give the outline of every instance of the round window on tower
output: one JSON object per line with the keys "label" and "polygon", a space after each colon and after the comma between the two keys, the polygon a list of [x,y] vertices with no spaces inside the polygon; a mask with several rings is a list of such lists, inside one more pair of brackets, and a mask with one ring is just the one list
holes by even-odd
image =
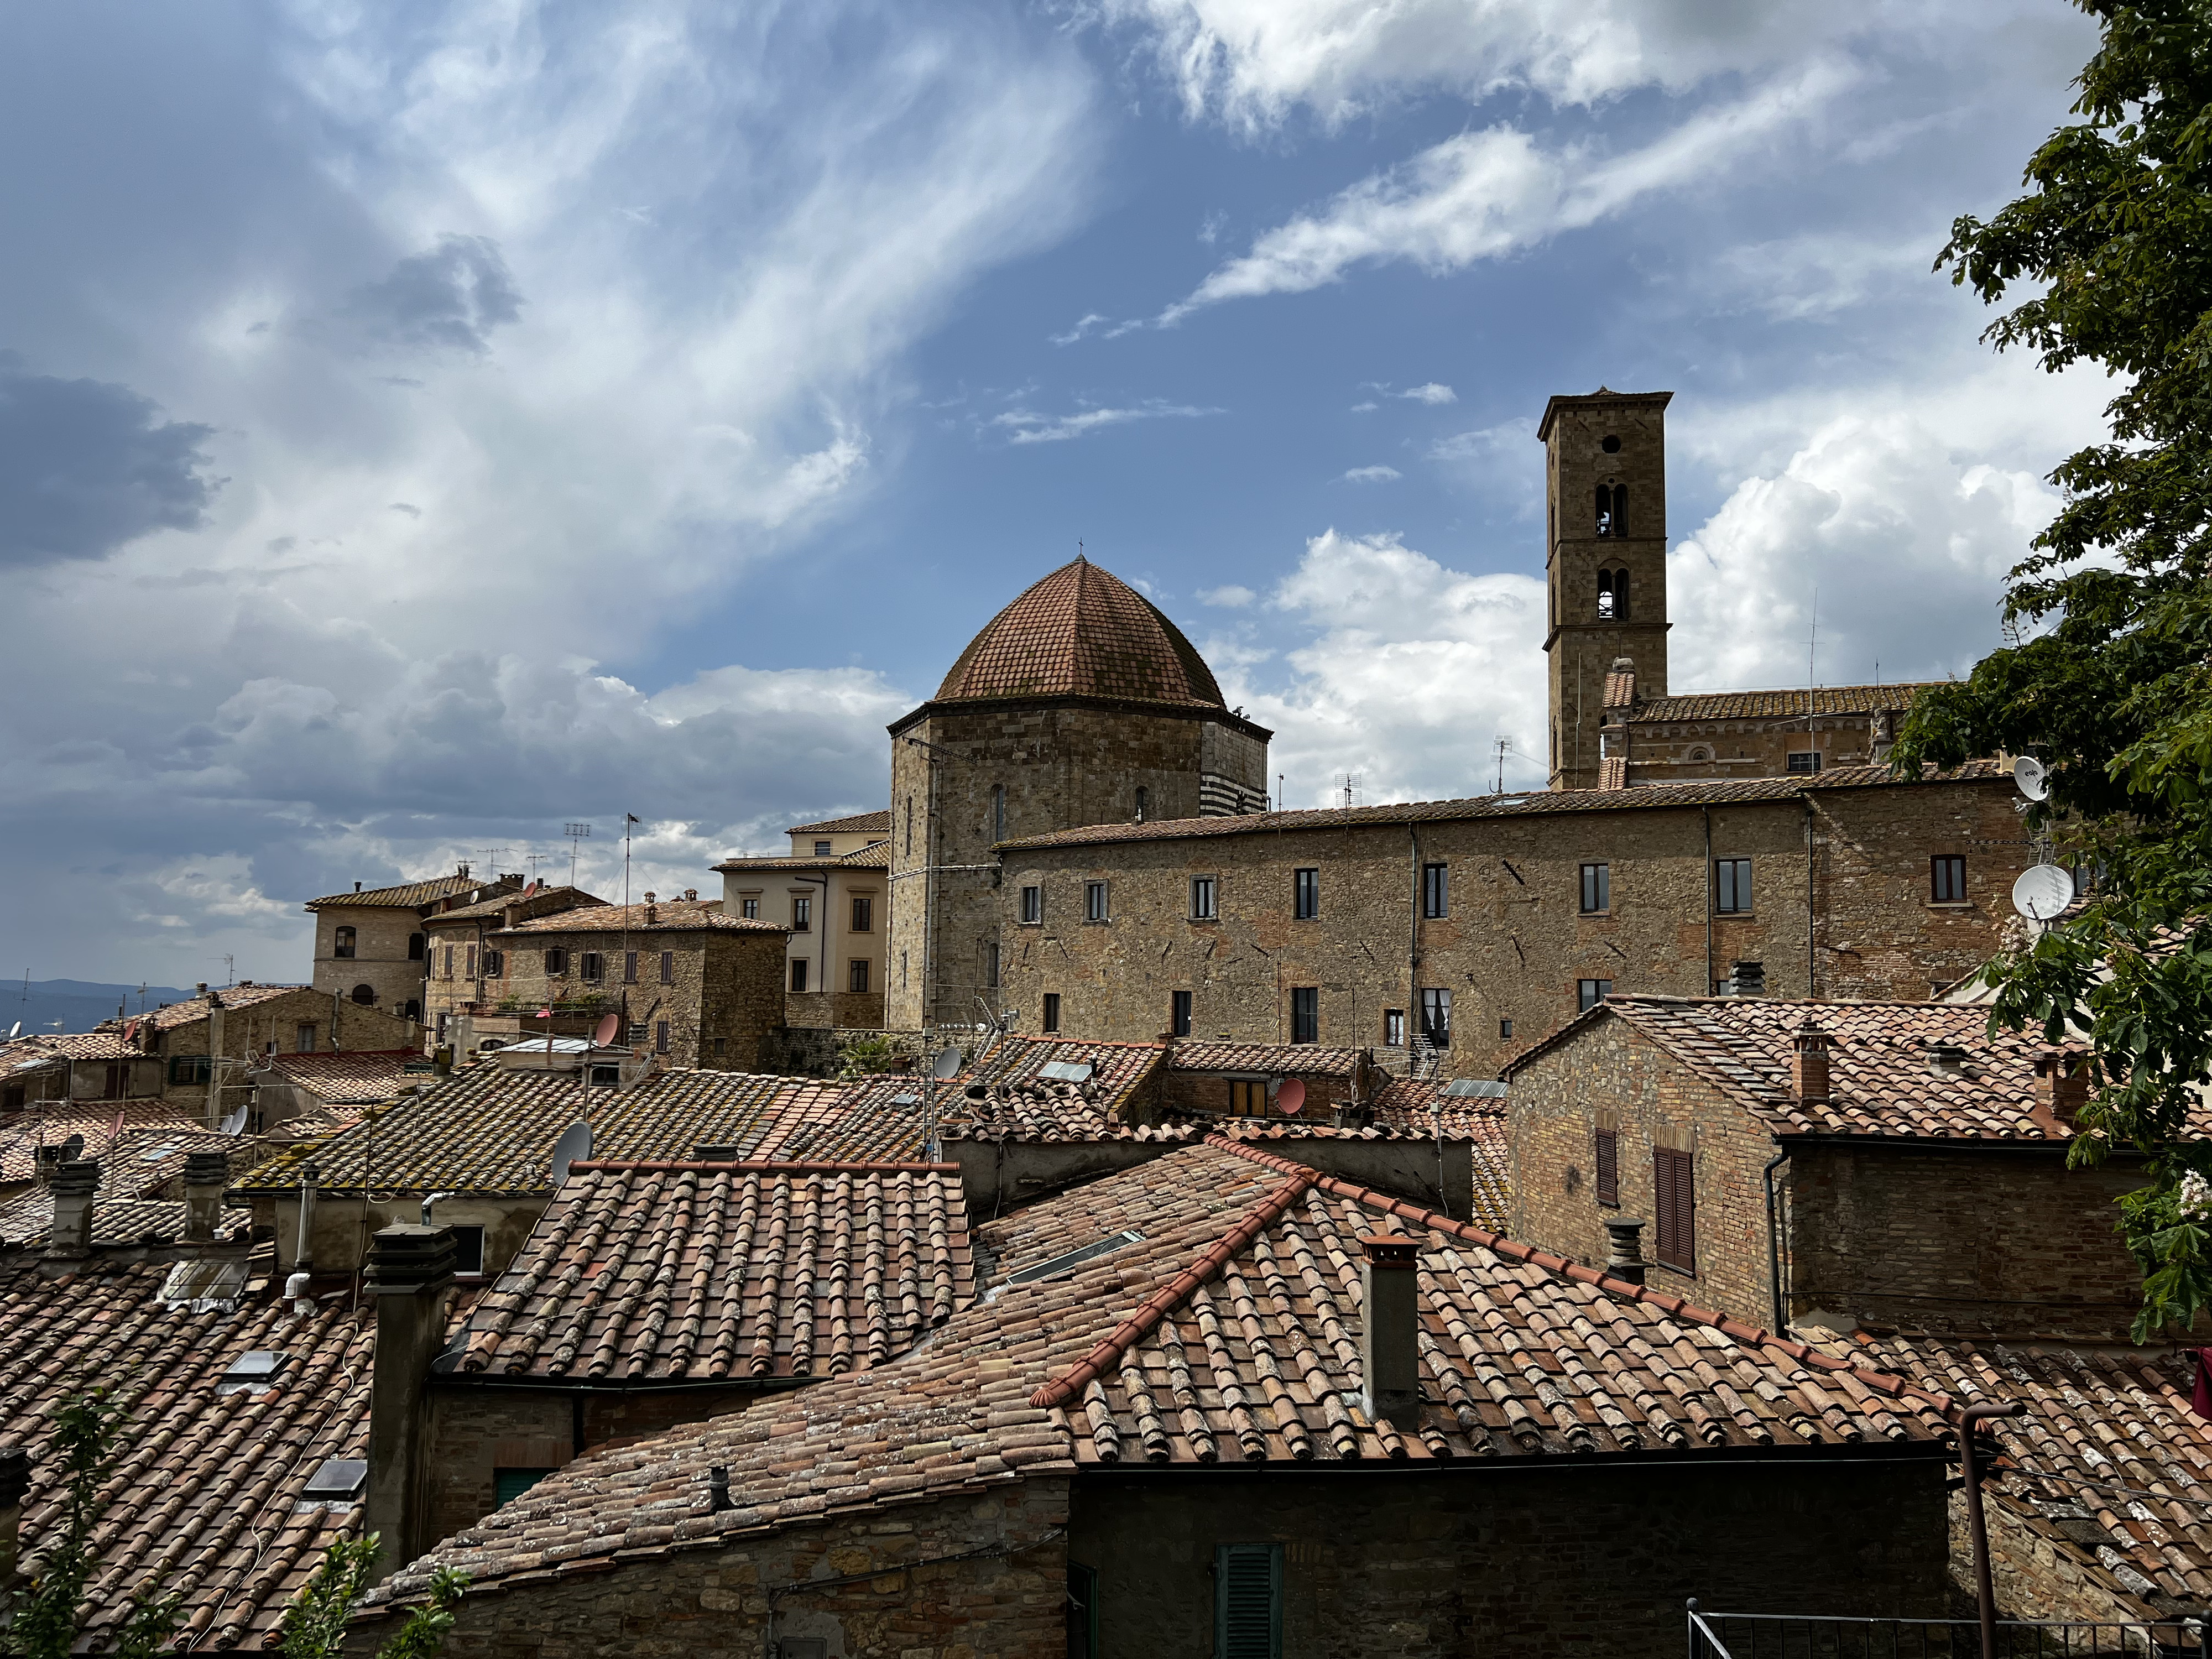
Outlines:
{"label": "round window on tower", "polygon": [[1620,439],[1616,435],[1608,434],[1601,440],[1601,449],[1608,454],[1619,453],[1621,447]]}

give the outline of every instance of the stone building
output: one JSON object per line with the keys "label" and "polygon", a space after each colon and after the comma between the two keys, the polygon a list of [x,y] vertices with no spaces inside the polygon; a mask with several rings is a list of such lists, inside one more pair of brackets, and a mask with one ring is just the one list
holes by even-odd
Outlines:
{"label": "stone building", "polygon": [[304,908],[316,917],[313,988],[419,1022],[427,1005],[427,934],[421,924],[424,917],[493,897],[495,890],[522,888],[520,875],[499,876],[489,882],[473,878],[465,863],[454,875],[365,890],[356,883],[353,892],[329,895],[309,901]]}
{"label": "stone building", "polygon": [[733,858],[714,866],[724,879],[723,909],[729,915],[787,924],[791,933],[787,947],[785,1024],[804,1030],[880,1030],[884,1025],[885,943],[891,932],[889,877],[891,814],[887,810],[796,826],[789,830],[788,857]]}
{"label": "stone building", "polygon": [[1267,804],[1267,731],[1224,706],[1218,684],[1194,647],[1159,610],[1109,573],[1079,558],[1037,581],[999,613],[967,646],[932,699],[891,724],[890,933],[886,950],[885,1021],[894,1030],[978,1024],[994,1010],[1003,947],[995,843],[1085,824],[1200,817],[1256,811]]}
{"label": "stone building", "polygon": [[[487,966],[495,953],[488,937],[501,928],[565,912],[607,905],[607,900],[570,885],[550,887],[534,884],[519,890],[503,885],[484,898],[458,895],[471,901],[437,909],[422,917],[419,926],[425,944],[423,1020],[429,1042],[443,1045],[457,1036],[454,1022],[464,1016],[480,1017],[501,999],[491,994]],[[485,1021],[484,1038],[514,1034],[514,1022],[500,1023],[495,1035]],[[461,1048],[472,1050],[478,1043],[466,1042]]]}

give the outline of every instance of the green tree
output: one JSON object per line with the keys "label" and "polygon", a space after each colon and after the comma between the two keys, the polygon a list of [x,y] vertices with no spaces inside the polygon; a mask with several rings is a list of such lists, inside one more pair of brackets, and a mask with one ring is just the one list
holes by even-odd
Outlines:
{"label": "green tree", "polygon": [[1998,349],[2029,349],[2049,371],[2096,363],[2119,383],[2106,409],[2112,435],[2069,455],[2051,474],[2063,506],[2012,573],[2004,605],[2009,643],[1978,663],[1969,679],[1924,693],[1906,720],[1894,757],[1901,771],[2002,750],[2043,757],[2051,793],[2029,821],[2100,877],[2078,913],[2002,952],[1988,972],[1996,993],[1991,1025],[2088,1043],[2094,1089],[2070,1158],[2093,1164],[2126,1147],[2148,1155],[2148,1184],[2121,1200],[2119,1225],[2144,1274],[2137,1337],[2195,1318],[2212,1297],[2212,1146],[2183,1138],[2212,1060],[2212,580],[2208,581],[2208,527],[2212,526],[2212,12],[2202,0],[2075,0],[2100,26],[2100,46],[2076,81],[2075,121],[2056,130],[2027,163],[2025,193],[1987,220],[1960,217],[1936,264],[1992,305],[2014,301],[1983,337]]}
{"label": "green tree", "polygon": [[[334,1659],[340,1652],[349,1617],[370,1588],[380,1547],[378,1534],[358,1540],[342,1540],[331,1546],[309,1580],[287,1611],[278,1630],[284,1659]],[[400,1630],[379,1651],[378,1659],[430,1659],[441,1648],[466,1584],[466,1576],[446,1568],[434,1571],[427,1601],[410,1609]]]}

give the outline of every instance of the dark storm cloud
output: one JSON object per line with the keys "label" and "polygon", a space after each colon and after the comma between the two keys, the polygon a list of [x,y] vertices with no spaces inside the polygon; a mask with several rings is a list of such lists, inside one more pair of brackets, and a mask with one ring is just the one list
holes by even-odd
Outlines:
{"label": "dark storm cloud", "polygon": [[340,313],[343,323],[370,343],[390,347],[456,349],[479,356],[487,351],[491,330],[518,319],[522,298],[494,240],[479,236],[447,234],[429,251],[399,260],[385,279],[355,290]]}
{"label": "dark storm cloud", "polygon": [[103,557],[125,544],[157,529],[198,529],[221,481],[204,476],[208,459],[200,447],[213,434],[208,425],[165,421],[157,404],[127,386],[87,379],[69,380],[27,373],[19,355],[0,351],[0,567],[26,567]]}

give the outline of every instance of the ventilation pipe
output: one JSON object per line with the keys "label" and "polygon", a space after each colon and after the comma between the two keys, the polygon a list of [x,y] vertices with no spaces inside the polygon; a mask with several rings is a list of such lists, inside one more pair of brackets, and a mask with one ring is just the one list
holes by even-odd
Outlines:
{"label": "ventilation pipe", "polygon": [[1640,1235],[1646,1223],[1639,1218],[1607,1218],[1603,1224],[1608,1237],[1608,1254],[1604,1271],[1609,1276],[1638,1286],[1646,1283],[1647,1263],[1640,1250]]}
{"label": "ventilation pipe", "polygon": [[1361,1236],[1363,1316],[1360,1349],[1365,1412],[1371,1421],[1388,1421],[1404,1432],[1417,1427],[1419,1401],[1418,1240],[1401,1234]]}
{"label": "ventilation pipe", "polygon": [[301,1165],[299,1199],[299,1223],[294,1264],[295,1273],[307,1273],[313,1271],[312,1249],[313,1229],[318,1188],[319,1170],[314,1164],[307,1163]]}

